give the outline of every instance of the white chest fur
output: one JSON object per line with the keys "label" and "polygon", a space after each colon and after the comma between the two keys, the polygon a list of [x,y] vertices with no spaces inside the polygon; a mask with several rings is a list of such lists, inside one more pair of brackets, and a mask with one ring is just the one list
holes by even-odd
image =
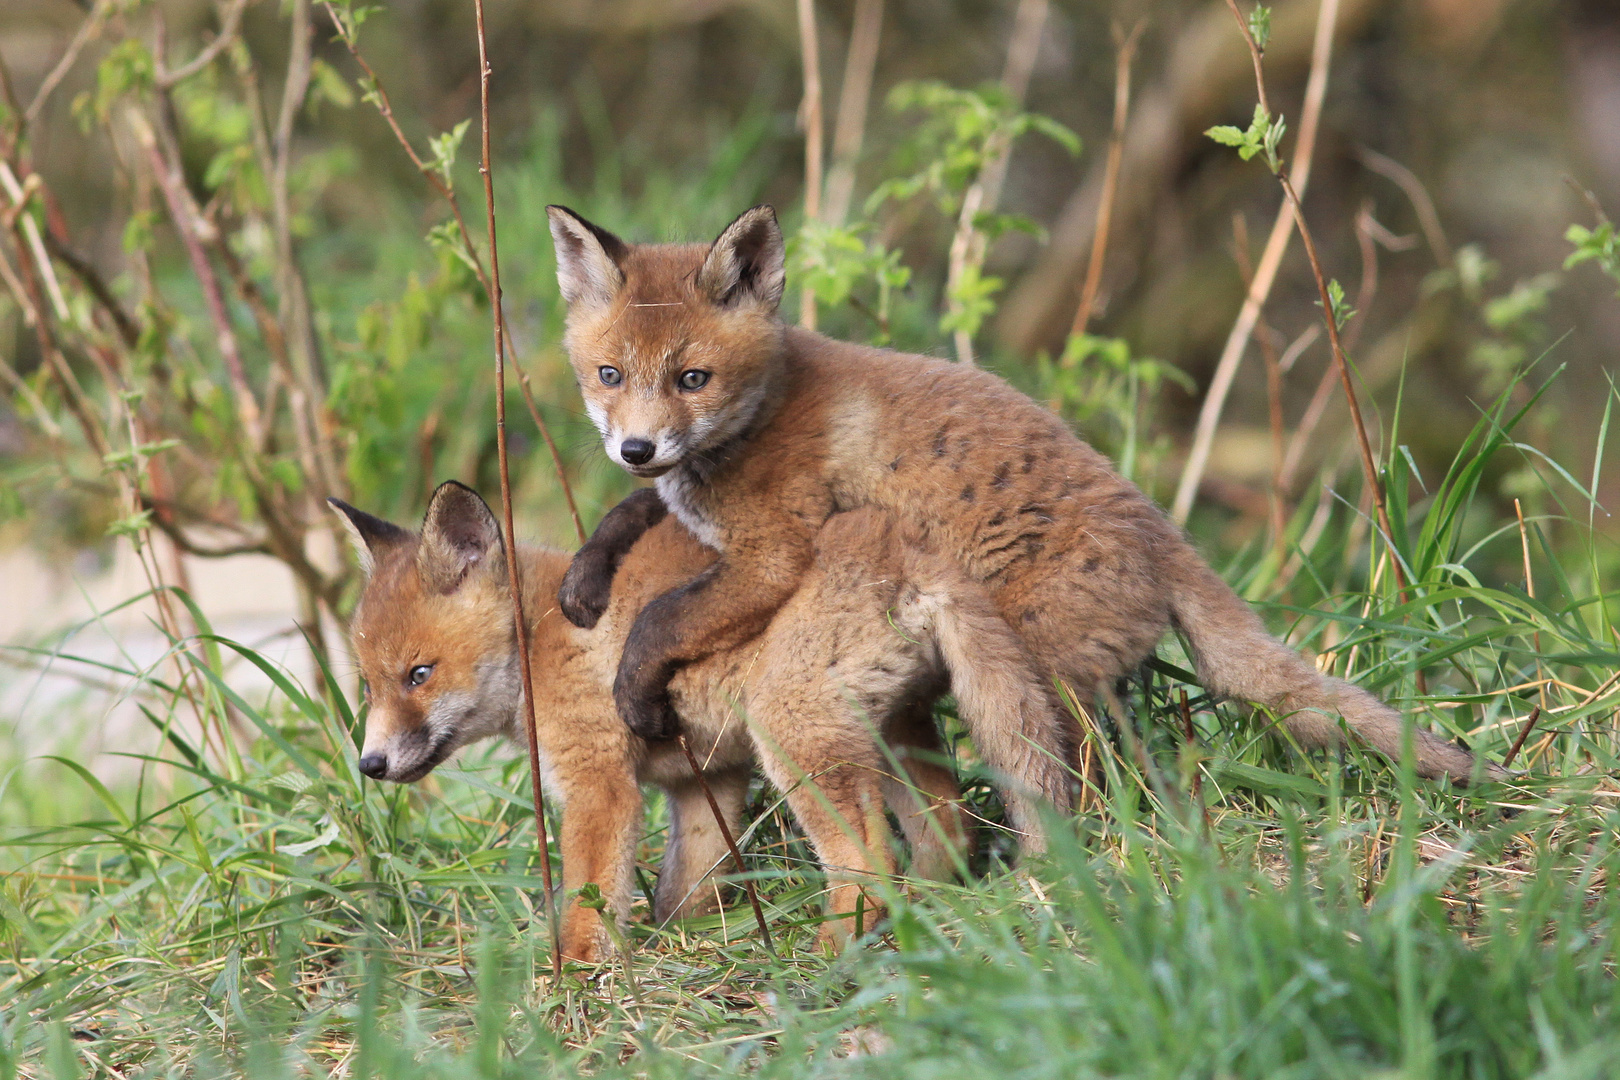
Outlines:
{"label": "white chest fur", "polygon": [[656,487],[662,500],[679,521],[704,544],[716,551],[724,551],[717,526],[704,515],[696,496],[695,482],[685,468],[678,467],[656,479]]}

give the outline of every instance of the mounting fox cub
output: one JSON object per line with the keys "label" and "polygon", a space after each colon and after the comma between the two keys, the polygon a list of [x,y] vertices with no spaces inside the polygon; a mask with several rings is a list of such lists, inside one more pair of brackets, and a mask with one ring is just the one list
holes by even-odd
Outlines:
{"label": "mounting fox cub", "polygon": [[[622,718],[638,736],[665,738],[677,729],[666,691],[673,672],[759,633],[811,565],[815,533],[833,512],[877,506],[955,561],[1021,637],[1045,678],[1062,680],[1087,707],[1143,662],[1172,625],[1189,638],[1202,682],[1213,693],[1264,704],[1308,747],[1336,744],[1344,724],[1384,756],[1398,760],[1409,733],[1419,774],[1464,782],[1503,771],[1419,728],[1367,692],[1326,675],[1270,634],[1149,499],[1055,416],[992,375],[970,366],[841,342],[783,324],[777,311],[785,280],[783,240],[772,208],[759,205],[740,216],[710,245],[632,245],[560,207],[548,207],[562,294],[568,304],[566,345],[590,416],[602,434],[608,455],[637,477],[651,477],[668,508],[721,557],[710,569],[646,604],[627,638],[613,693]],[[601,605],[612,551],[594,550],[634,534],[610,530],[608,541],[589,544],[560,597],[569,619],[588,625]]]}
{"label": "mounting fox cub", "polygon": [[[1055,704],[1017,638],[955,565],[902,540],[883,513],[863,510],[830,518],[814,535],[811,568],[762,636],[683,668],[670,687],[692,748],[735,833],[756,753],[830,872],[829,911],[852,913],[861,881],[893,869],[884,806],[894,811],[911,845],[914,875],[946,877],[967,832],[955,778],[941,762],[930,706],[948,687],[986,763],[1012,781],[1004,790],[1009,813],[1030,848],[1042,844],[1034,802],[1053,799],[1067,780]],[[605,618],[589,631],[561,619],[553,601],[570,560],[566,553],[526,546],[517,553],[530,634],[539,752],[548,793],[564,807],[560,842],[565,890],[596,882],[617,919],[628,915],[642,807],[639,783],[656,784],[667,794],[671,824],[652,907],[659,921],[694,914],[713,901],[702,880],[727,856],[722,837],[684,755],[669,742],[651,744],[630,735],[615,713],[610,690],[623,641],[645,602],[707,569],[715,556],[658,506],[618,568]],[[501,530],[478,494],[452,481],[437,488],[418,534],[333,500],[353,538],[367,580],[349,629],[370,708],[358,768],[370,778],[413,783],[468,743],[498,734],[528,744]],[[592,963],[608,946],[598,912],[569,903],[560,929],[563,952]],[[834,938],[847,934],[848,918],[827,925]]]}

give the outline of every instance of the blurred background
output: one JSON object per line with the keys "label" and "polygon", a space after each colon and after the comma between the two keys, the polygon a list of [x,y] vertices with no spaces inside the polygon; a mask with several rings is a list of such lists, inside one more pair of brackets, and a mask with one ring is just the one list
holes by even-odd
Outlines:
{"label": "blurred background", "polygon": [[[173,641],[209,624],[295,666],[336,655],[354,580],[322,501],[329,494],[413,524],[434,484],[454,477],[496,493],[484,208],[477,162],[478,65],[472,0],[397,0],[374,7],[287,0],[8,0],[0,9],[5,287],[0,295],[0,678],[0,736],[31,749],[68,736],[75,716],[105,745],[143,723],[137,703],[62,658],[81,655],[116,671],[160,671]],[[553,436],[585,528],[631,486],[602,456],[557,345],[562,317],[543,206],[561,201],[628,239],[704,240],[754,202],[773,202],[794,242],[788,313],[833,334],[984,363],[1061,410],[1163,503],[1196,492],[1189,525],[1212,553],[1276,552],[1239,583],[1253,596],[1307,603],[1335,586],[1288,573],[1288,555],[1335,535],[1354,580],[1368,505],[1304,250],[1293,240],[1214,424],[1207,465],[1188,474],[1194,427],[1282,201],[1270,171],[1204,136],[1211,125],[1248,125],[1256,98],[1249,53],[1224,0],[740,0],[487,0],[494,156],[505,302],[515,359]],[[1354,309],[1344,328],[1376,451],[1412,475],[1391,498],[1421,504],[1492,401],[1535,405],[1478,481],[1492,512],[1469,525],[1486,577],[1523,582],[1514,499],[1556,554],[1577,528],[1605,536],[1590,555],[1612,569],[1620,470],[1601,467],[1620,326],[1615,245],[1600,213],[1620,209],[1620,6],[1606,0],[1339,0],[1305,208],[1324,267]],[[514,377],[509,400],[521,532],[555,544],[577,537],[553,463]],[[1282,154],[1294,157],[1319,13],[1317,0],[1278,0],[1264,63],[1272,107],[1289,125]],[[1116,183],[1105,181],[1122,43],[1134,45]],[[1086,325],[1076,326],[1105,191],[1113,206]],[[169,585],[197,598],[127,603]],[[1593,258],[1567,268],[1577,225]]]}

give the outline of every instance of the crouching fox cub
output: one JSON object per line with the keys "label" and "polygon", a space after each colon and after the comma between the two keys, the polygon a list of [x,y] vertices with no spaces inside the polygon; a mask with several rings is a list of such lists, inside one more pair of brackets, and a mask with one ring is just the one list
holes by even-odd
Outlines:
{"label": "crouching fox cub", "polygon": [[[1172,626],[1185,632],[1208,690],[1273,708],[1306,746],[1335,744],[1344,726],[1384,755],[1398,759],[1409,736],[1419,775],[1464,781],[1503,772],[1405,720],[1358,686],[1327,676],[1272,635],[1143,493],[1048,411],[989,373],[964,365],[841,342],[783,324],[777,310],[785,283],[783,239],[770,206],[743,213],[710,245],[630,245],[560,207],[550,207],[561,291],[568,304],[566,345],[589,413],[613,459],[638,476],[653,477],[668,508],[720,555],[715,567],[647,603],[627,638],[614,692],[621,716],[642,737],[668,736],[676,725],[665,691],[673,672],[759,633],[811,564],[815,533],[833,512],[876,506],[926,539],[984,591],[1048,678],[1062,679],[1088,706],[1136,668]],[[584,575],[613,564],[600,552],[581,561],[579,579],[562,597],[568,617],[584,625],[594,619],[602,590]]]}
{"label": "crouching fox cub", "polygon": [[[1033,803],[1053,800],[1066,781],[1055,706],[1016,637],[954,566],[902,542],[884,514],[862,511],[833,517],[815,534],[813,566],[761,636],[684,669],[670,685],[674,704],[723,812],[737,828],[755,755],[786,799],[830,875],[829,910],[852,913],[861,879],[893,869],[884,806],[893,810],[913,848],[913,873],[943,877],[966,831],[954,776],[940,764],[930,705],[949,688],[984,760],[1014,782],[1006,797],[1013,821],[1038,845]],[[714,556],[673,518],[655,522],[622,558],[605,615],[593,629],[578,629],[559,616],[554,600],[570,559],[562,552],[524,546],[518,557],[530,633],[538,748],[547,791],[563,808],[560,842],[565,890],[596,882],[617,919],[628,914],[642,808],[639,783],[655,784],[667,792],[671,826],[653,904],[658,920],[695,913],[713,896],[702,880],[726,857],[723,841],[685,757],[669,743],[650,744],[632,735],[617,717],[610,692],[623,641],[645,602],[708,568]],[[370,709],[359,768],[372,779],[415,782],[468,742],[499,734],[526,746],[527,737],[501,530],[478,494],[452,481],[436,489],[419,534],[332,500],[350,529],[367,579],[350,630]],[[593,962],[608,944],[597,912],[570,904],[562,917],[562,948],[570,958]]]}

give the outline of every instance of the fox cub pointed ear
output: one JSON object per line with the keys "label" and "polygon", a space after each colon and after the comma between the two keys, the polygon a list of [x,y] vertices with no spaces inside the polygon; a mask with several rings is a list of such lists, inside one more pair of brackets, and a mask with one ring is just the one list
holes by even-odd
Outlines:
{"label": "fox cub pointed ear", "polygon": [[781,301],[785,283],[785,252],[782,234],[773,207],[761,205],[748,210],[731,223],[714,242],[699,272],[698,285],[718,304],[724,306],[755,305],[773,313]]}
{"label": "fox cub pointed ear", "polygon": [[620,264],[629,247],[613,234],[592,224],[565,207],[551,205],[547,210],[556,253],[558,280],[562,295],[569,305],[604,306],[612,301],[625,282]]}
{"label": "fox cub pointed ear", "polygon": [[440,484],[433,494],[423,525],[421,546],[417,556],[418,569],[425,583],[437,592],[448,594],[457,590],[474,571],[493,573],[503,580],[506,574],[500,528],[490,508],[474,490],[454,481]]}
{"label": "fox cub pointed ear", "polygon": [[336,498],[328,498],[327,503],[338,515],[350,537],[364,575],[370,578],[378,560],[390,551],[410,541],[412,537],[408,530],[389,522],[366,513]]}

